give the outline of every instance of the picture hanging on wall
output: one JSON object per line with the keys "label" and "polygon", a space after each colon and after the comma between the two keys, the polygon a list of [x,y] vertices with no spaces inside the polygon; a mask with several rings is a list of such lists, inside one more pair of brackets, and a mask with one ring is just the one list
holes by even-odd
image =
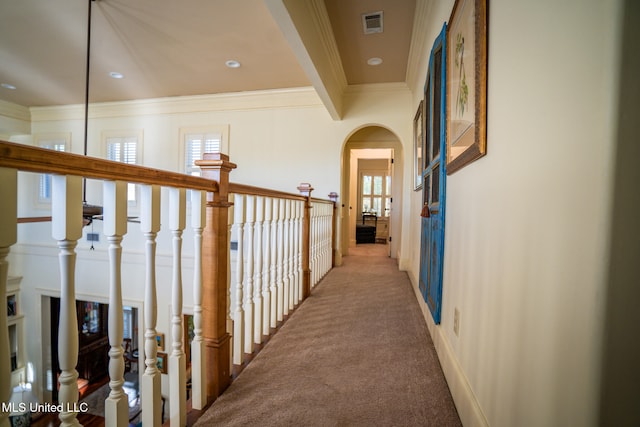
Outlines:
{"label": "picture hanging on wall", "polygon": [[157,333],[156,337],[157,349],[159,351],[164,351],[165,343],[165,334],[163,333]]}
{"label": "picture hanging on wall", "polygon": [[451,174],[486,154],[486,111],[487,89],[487,0],[456,0],[452,11],[447,30],[447,101],[447,174]]}
{"label": "picture hanging on wall", "polygon": [[423,102],[421,100],[414,118],[413,124],[414,144],[414,189],[418,190],[422,187],[423,149],[423,139],[424,135],[423,130]]}
{"label": "picture hanging on wall", "polygon": [[157,369],[163,374],[167,374],[168,372],[168,354],[164,352],[158,352],[157,355]]}

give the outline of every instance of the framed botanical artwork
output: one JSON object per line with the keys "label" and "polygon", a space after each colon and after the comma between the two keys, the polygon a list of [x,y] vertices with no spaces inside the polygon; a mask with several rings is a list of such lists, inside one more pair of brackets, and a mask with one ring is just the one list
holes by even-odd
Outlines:
{"label": "framed botanical artwork", "polygon": [[167,374],[168,372],[168,357],[167,353],[163,352],[158,352],[157,355],[157,367],[159,371],[163,374]]}
{"label": "framed botanical artwork", "polygon": [[486,111],[487,89],[487,0],[456,0],[448,23],[446,44],[447,54],[447,154],[447,175],[455,172],[473,161],[486,154]]}
{"label": "framed botanical artwork", "polygon": [[159,351],[164,351],[165,343],[165,334],[163,333],[159,333],[156,335],[157,349]]}
{"label": "framed botanical artwork", "polygon": [[417,111],[414,117],[413,125],[414,143],[414,190],[419,190],[422,186],[423,158],[423,143],[424,135],[423,128],[424,130],[423,117],[424,117],[423,110],[424,101],[420,101]]}

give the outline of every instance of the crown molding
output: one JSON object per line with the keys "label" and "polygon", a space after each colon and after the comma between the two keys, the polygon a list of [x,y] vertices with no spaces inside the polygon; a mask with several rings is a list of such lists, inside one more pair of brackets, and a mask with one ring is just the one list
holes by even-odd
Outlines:
{"label": "crown molding", "polygon": [[[323,104],[314,89],[310,87],[282,89],[263,91],[253,91],[219,94],[161,98],[116,102],[89,104],[89,118],[102,118],[131,116],[177,114],[207,112],[286,108],[322,107]],[[84,118],[84,104],[43,107],[32,107],[30,110],[32,122],[63,120],[76,120]]]}
{"label": "crown molding", "polygon": [[281,30],[303,69],[329,114],[333,120],[341,120],[342,114],[342,96],[346,82],[339,55],[324,3],[320,0],[264,0],[276,24]]}
{"label": "crown molding", "polygon": [[421,92],[422,90],[421,84],[424,82],[420,79],[421,73],[421,64],[428,56],[428,49],[427,45],[428,29],[425,23],[429,22],[428,17],[433,4],[432,0],[416,0],[416,6],[411,41],[408,58],[407,71],[405,80],[412,89]]}
{"label": "crown molding", "polygon": [[311,14],[316,25],[320,38],[323,47],[330,67],[330,70],[339,86],[344,90],[348,85],[340,55],[324,0],[311,0],[310,4]]}
{"label": "crown molding", "polygon": [[409,86],[404,82],[395,82],[391,83],[378,83],[372,84],[350,85],[346,87],[345,91],[345,95],[354,95],[366,93],[379,92],[409,92],[410,90]]}
{"label": "crown molding", "polygon": [[0,101],[0,116],[30,122],[31,116],[29,109],[20,105],[1,100]]}

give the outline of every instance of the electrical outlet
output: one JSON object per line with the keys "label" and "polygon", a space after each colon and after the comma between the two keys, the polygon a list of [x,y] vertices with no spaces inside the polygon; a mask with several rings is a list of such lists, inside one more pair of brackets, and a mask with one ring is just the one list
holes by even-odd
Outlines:
{"label": "electrical outlet", "polygon": [[454,312],[453,329],[456,336],[459,336],[460,318],[460,314],[458,308],[456,308],[455,307]]}

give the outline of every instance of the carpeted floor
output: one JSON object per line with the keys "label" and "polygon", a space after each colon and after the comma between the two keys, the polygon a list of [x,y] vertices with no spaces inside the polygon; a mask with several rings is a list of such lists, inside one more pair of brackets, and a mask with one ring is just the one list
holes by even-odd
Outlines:
{"label": "carpeted floor", "polygon": [[395,260],[386,257],[386,245],[360,245],[343,259],[344,265],[332,270],[251,363],[197,422],[196,426],[459,426],[460,422],[425,324],[406,273],[398,271]]}

